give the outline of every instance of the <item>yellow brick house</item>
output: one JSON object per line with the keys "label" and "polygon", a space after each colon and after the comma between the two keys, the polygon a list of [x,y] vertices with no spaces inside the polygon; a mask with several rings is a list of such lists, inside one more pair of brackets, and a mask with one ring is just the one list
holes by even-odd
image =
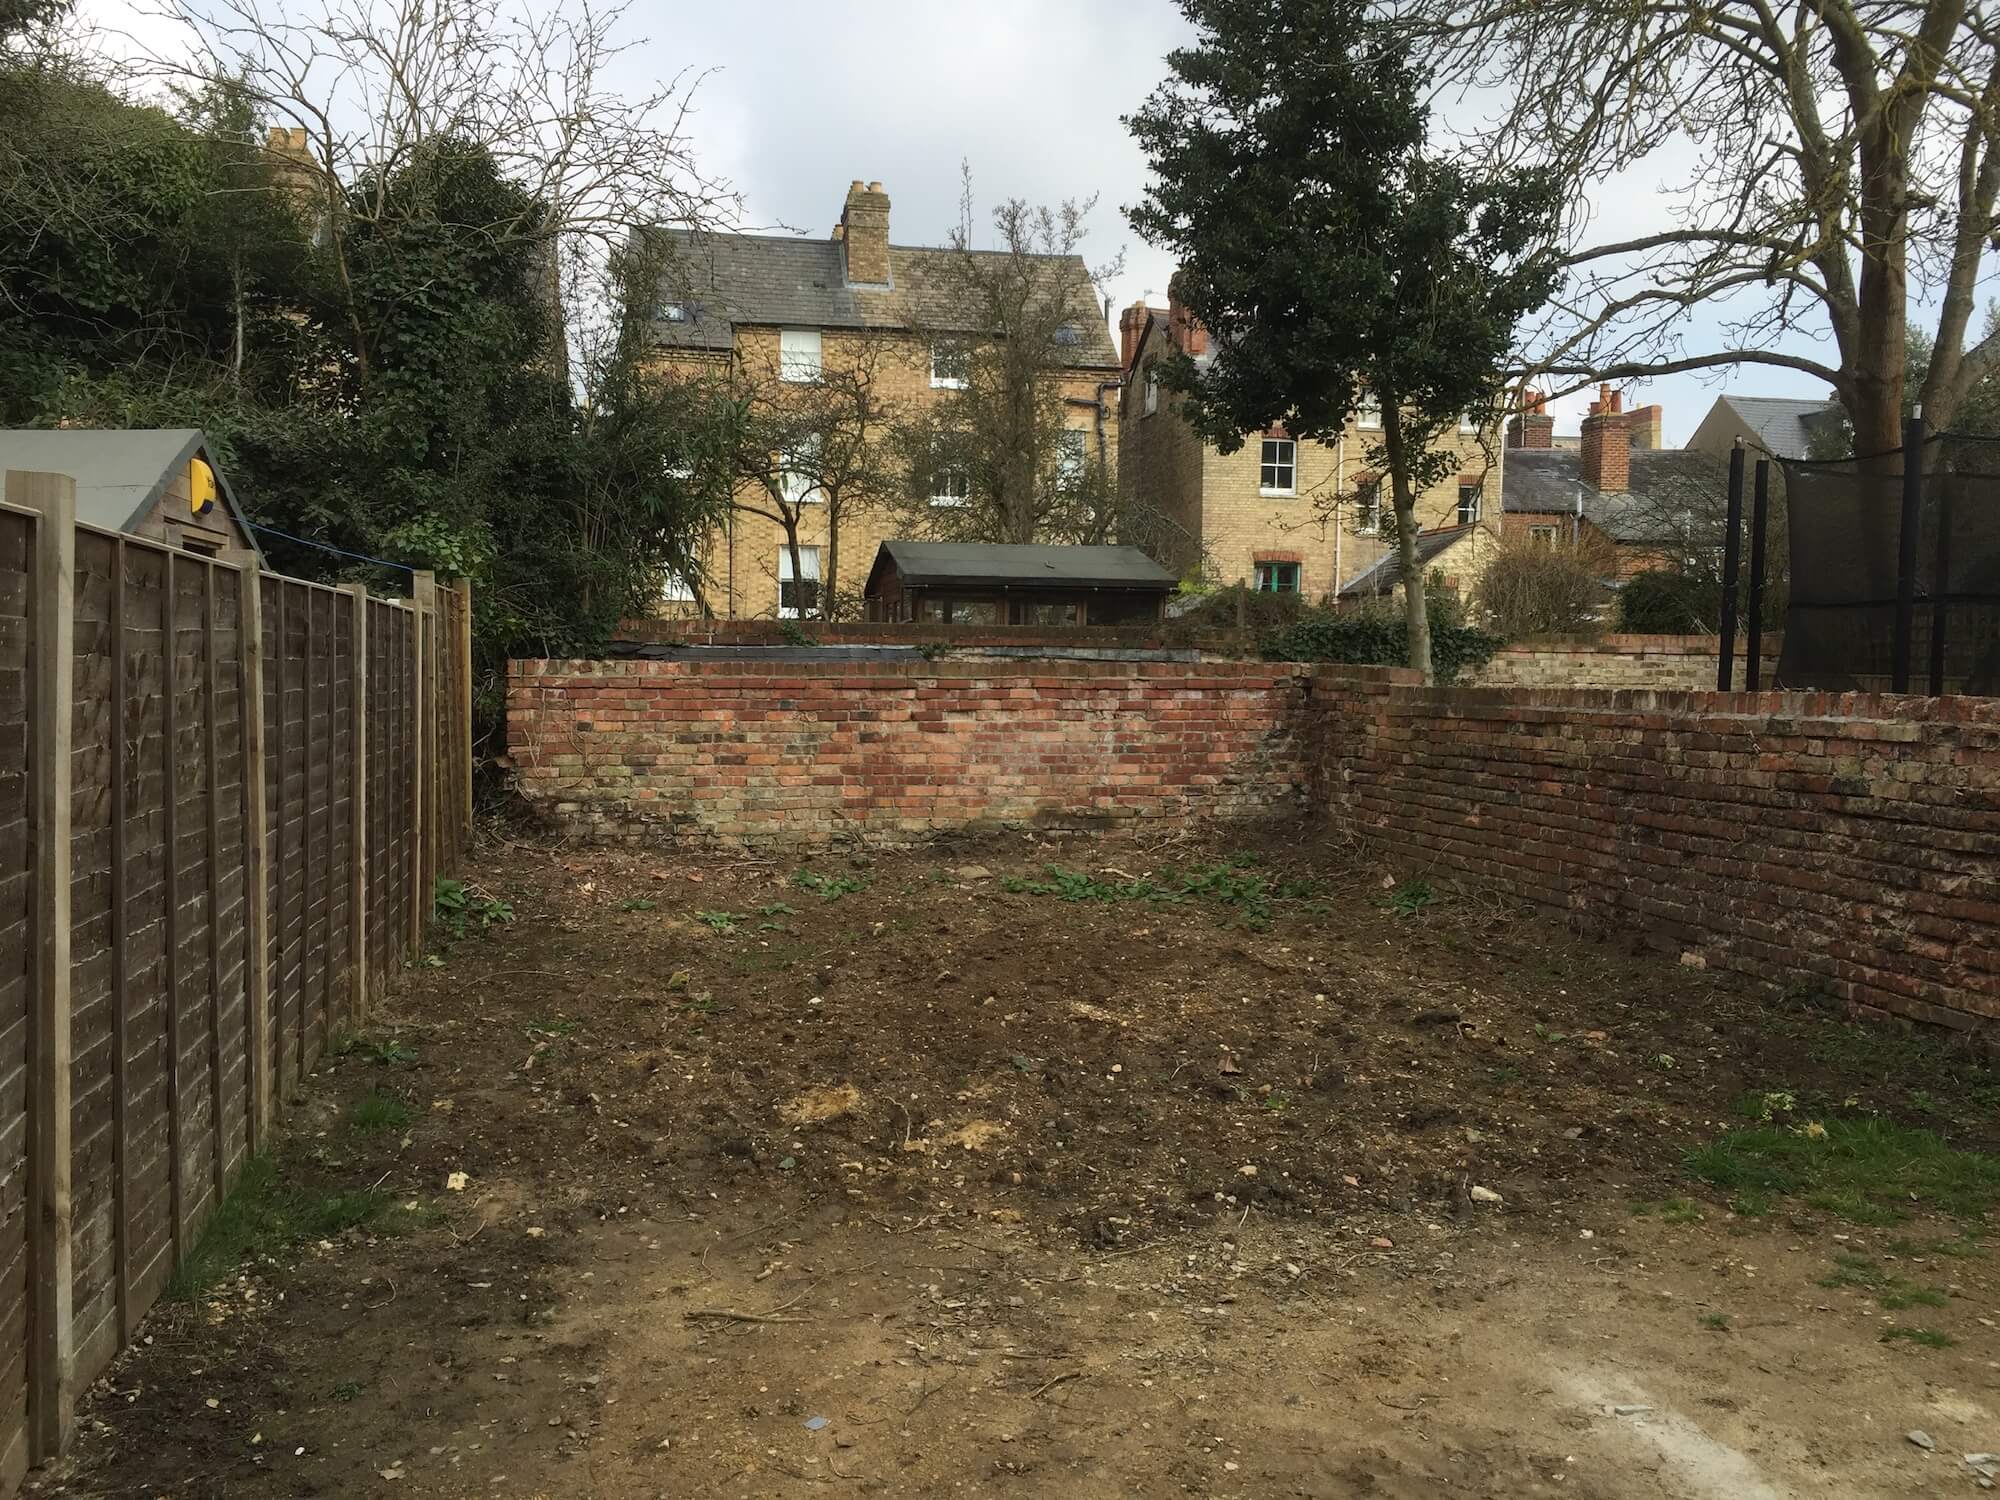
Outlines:
{"label": "yellow brick house", "polygon": [[[1394,590],[1394,569],[1380,566],[1393,550],[1379,519],[1393,512],[1385,477],[1370,473],[1366,451],[1380,439],[1380,420],[1364,405],[1337,441],[1299,441],[1280,429],[1249,435],[1240,450],[1226,455],[1202,441],[1179,412],[1180,396],[1161,387],[1152,372],[1171,353],[1182,349],[1199,363],[1211,356],[1209,335],[1172,296],[1165,311],[1135,302],[1119,316],[1122,365],[1118,485],[1129,506],[1157,511],[1160,560],[1186,577],[1304,595],[1315,602]],[[1435,543],[1452,533],[1453,585],[1468,593],[1490,552],[1502,511],[1499,429],[1465,422],[1458,433],[1456,472],[1419,496],[1417,514],[1423,534]]]}
{"label": "yellow brick house", "polygon": [[[980,317],[947,269],[953,249],[891,244],[889,199],[881,183],[854,181],[847,191],[839,222],[828,237],[662,231],[671,252],[651,330],[661,373],[729,367],[804,387],[867,361],[875,390],[890,404],[941,400],[962,383],[940,334],[981,335]],[[704,542],[702,595],[714,613],[731,617],[798,617],[815,613],[824,568],[836,541],[809,487],[795,492],[802,517],[798,579],[777,521],[737,509]],[[1109,475],[1118,461],[1117,357],[1085,263],[1074,255],[1039,257],[1076,312],[1060,331],[1064,422],[1078,461],[1094,459]],[[837,542],[839,596],[855,601],[879,544],[909,529],[910,511],[875,505],[843,515]],[[684,584],[669,587],[662,613],[691,613],[695,591]],[[947,474],[932,497],[912,497],[919,506],[963,504]]]}

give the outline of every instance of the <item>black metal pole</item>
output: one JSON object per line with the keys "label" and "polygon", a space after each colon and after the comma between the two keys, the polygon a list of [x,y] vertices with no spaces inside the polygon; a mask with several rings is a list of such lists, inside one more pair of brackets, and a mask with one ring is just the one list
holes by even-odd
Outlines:
{"label": "black metal pole", "polygon": [[1760,456],[1755,465],[1751,533],[1750,574],[1747,605],[1747,643],[1745,687],[1754,693],[1761,689],[1761,654],[1766,565],[1766,548],[1769,502],[1770,460]]}
{"label": "black metal pole", "polygon": [[1942,696],[1944,692],[1947,636],[1947,601],[1950,585],[1952,490],[1950,479],[1947,475],[1937,491],[1935,552],[1931,591],[1932,599],[1929,686],[1930,696]]}
{"label": "black metal pole", "polygon": [[1737,598],[1743,502],[1745,452],[1740,443],[1730,451],[1726,528],[1724,546],[1719,651],[1717,681],[1718,691],[1731,690],[1737,621]]}
{"label": "black metal pole", "polygon": [[1901,694],[1910,691],[1916,574],[1922,491],[1923,450],[1923,421],[1920,414],[1907,419],[1904,427],[1902,496],[1899,537],[1896,610],[1892,646],[1892,691]]}

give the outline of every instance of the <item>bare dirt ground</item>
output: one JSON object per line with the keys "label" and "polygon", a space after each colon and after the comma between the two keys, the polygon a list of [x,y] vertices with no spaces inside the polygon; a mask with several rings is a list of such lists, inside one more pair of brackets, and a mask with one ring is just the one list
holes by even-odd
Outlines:
{"label": "bare dirt ground", "polygon": [[1382,868],[1340,848],[1011,838],[903,854],[756,863],[492,846],[472,890],[510,902],[514,920],[451,942],[306,1084],[277,1158],[209,1241],[187,1300],[164,1302],[83,1408],[74,1455],[39,1488],[74,1496],[1373,1496],[1782,1497],[1976,1494],[1971,1454],[2000,1449],[1999,1283],[1979,1235],[1989,1159],[1955,1155],[1912,1196],[1901,1177],[1810,1194],[1688,1166],[1688,1153],[1754,1125],[1767,1151],[1818,1150],[1828,1121],[1931,1127],[1960,1147],[1992,1148],[2000,1078],[1946,1044],[1841,1022],[1805,995],[1772,996],[1458,892],[1384,887]]}

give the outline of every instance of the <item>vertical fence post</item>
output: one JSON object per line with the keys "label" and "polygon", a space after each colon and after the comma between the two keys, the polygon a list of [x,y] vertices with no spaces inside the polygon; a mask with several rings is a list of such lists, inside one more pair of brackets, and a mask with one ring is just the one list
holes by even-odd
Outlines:
{"label": "vertical fence post", "polygon": [[222,1080],[222,925],[221,921],[220,752],[217,718],[221,684],[217,639],[219,628],[215,562],[202,563],[204,707],[207,818],[204,879],[209,941],[209,998],[207,1014],[214,1200],[211,1211],[219,1207],[227,1191],[227,1140],[224,1128],[224,1102]]}
{"label": "vertical fence post", "polygon": [[182,978],[179,887],[177,626],[178,600],[175,553],[169,550],[163,558],[162,617],[163,732],[162,743],[163,817],[166,854],[163,903],[166,952],[165,1025],[169,1051],[165,1067],[172,1265],[178,1271],[185,1253],[185,1227],[183,1105],[181,1090],[180,999]]}
{"label": "vertical fence post", "polygon": [[27,1047],[29,1287],[28,1407],[32,1454],[40,1460],[55,1457],[65,1445],[73,1422],[74,1355],[72,1322],[71,1157],[70,915],[75,553],[74,481],[64,476],[13,472],[5,476],[6,501],[38,512],[34,561],[34,652],[30,725],[30,776],[32,785],[34,981]]}
{"label": "vertical fence post", "polygon": [[1717,688],[1728,692],[1732,685],[1737,622],[1737,597],[1740,560],[1745,460],[1745,451],[1739,441],[1730,454],[1723,568]]}
{"label": "vertical fence post", "polygon": [[1948,605],[1950,586],[1953,496],[1953,486],[1950,474],[1945,474],[1938,485],[1936,503],[1936,531],[1933,574],[1931,589],[1932,602],[1928,692],[1932,697],[1942,696],[1945,690]]}
{"label": "vertical fence post", "polygon": [[367,857],[368,804],[367,667],[368,593],[366,582],[351,582],[344,587],[351,600],[350,746],[351,762],[350,824],[351,876],[349,903],[351,983],[349,1004],[350,1024],[357,1027],[364,1021],[368,1002]]}
{"label": "vertical fence post", "polygon": [[1769,504],[1770,459],[1760,456],[1755,465],[1751,534],[1750,575],[1747,608],[1747,649],[1745,669],[1745,687],[1753,693],[1761,689],[1762,618],[1765,600],[1766,551]]}
{"label": "vertical fence post", "polygon": [[1902,498],[1899,532],[1897,597],[1892,649],[1892,692],[1908,693],[1911,679],[1916,572],[1921,514],[1923,471],[1924,422],[1920,413],[1907,420],[1904,429]]}
{"label": "vertical fence post", "polygon": [[265,757],[267,744],[263,693],[265,661],[262,627],[260,562],[255,552],[234,550],[225,558],[239,569],[239,681],[243,715],[246,956],[246,1043],[249,1090],[248,1127],[251,1150],[262,1150],[268,1136],[272,1098],[270,1067],[270,919],[267,868],[269,832]]}
{"label": "vertical fence post", "polygon": [[427,822],[432,813],[425,751],[429,742],[425,729],[432,700],[427,688],[429,678],[426,625],[435,602],[435,577],[429,570],[413,573],[411,609],[413,692],[411,763],[412,792],[411,827],[412,895],[410,916],[412,953],[421,956],[432,893],[427,880]]}
{"label": "vertical fence post", "polygon": [[132,1299],[134,1268],[132,1237],[133,1176],[129,1166],[128,1079],[131,1045],[127,990],[130,935],[127,825],[129,776],[127,650],[125,641],[127,548],[122,537],[114,542],[109,641],[111,676],[110,753],[110,844],[112,1080],[112,1153],[115,1304],[120,1348],[134,1336],[137,1319]]}

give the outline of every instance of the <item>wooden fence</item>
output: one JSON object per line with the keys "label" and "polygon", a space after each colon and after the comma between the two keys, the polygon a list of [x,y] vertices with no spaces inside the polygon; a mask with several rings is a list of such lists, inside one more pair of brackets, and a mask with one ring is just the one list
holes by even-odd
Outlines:
{"label": "wooden fence", "polygon": [[261,573],[250,555],[213,560],[142,538],[76,525],[69,479],[9,472],[0,509],[0,1497],[67,1441],[76,1395],[123,1347],[331,1037],[362,1020],[390,974],[422,943],[436,876],[455,867],[470,836],[469,597],[420,573],[408,601]]}

